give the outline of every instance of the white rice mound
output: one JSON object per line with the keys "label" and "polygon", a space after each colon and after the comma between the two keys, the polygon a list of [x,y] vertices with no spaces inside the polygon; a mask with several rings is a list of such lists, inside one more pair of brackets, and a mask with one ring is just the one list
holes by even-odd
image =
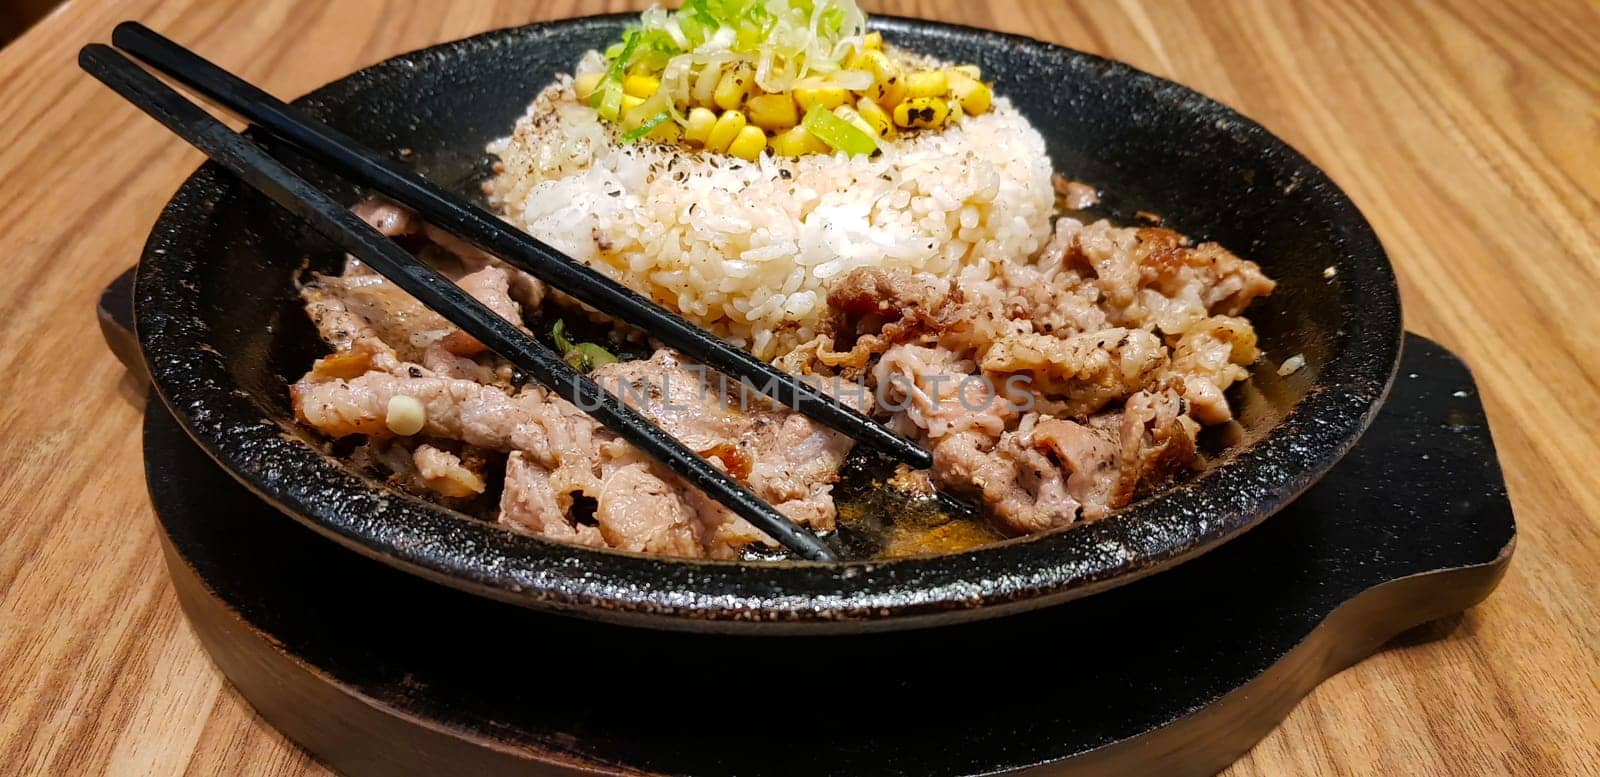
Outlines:
{"label": "white rice mound", "polygon": [[487,147],[499,159],[496,176],[484,185],[490,201],[515,225],[765,359],[777,358],[815,337],[827,316],[826,294],[831,282],[857,267],[906,268],[973,283],[993,278],[997,263],[1026,260],[1049,240],[1054,199],[1050,164],[1042,137],[1004,97],[998,97],[989,113],[966,118],[941,131],[916,132],[879,145],[883,152],[873,158],[818,154],[792,159],[763,155],[756,163],[668,144],[621,142],[616,131],[576,98],[565,75],[538,95],[511,135]]}

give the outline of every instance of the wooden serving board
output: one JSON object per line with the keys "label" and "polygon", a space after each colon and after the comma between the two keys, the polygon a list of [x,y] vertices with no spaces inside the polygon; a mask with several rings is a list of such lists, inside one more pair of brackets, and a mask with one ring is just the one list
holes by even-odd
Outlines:
{"label": "wooden serving board", "polygon": [[[145,428],[146,470],[175,590],[198,636],[222,672],[267,721],[340,772],[353,775],[736,774],[807,775],[1130,774],[1205,775],[1225,767],[1274,727],[1314,686],[1412,628],[1459,612],[1489,595],[1509,563],[1517,534],[1497,459],[1471,375],[1460,361],[1432,341],[1412,335],[1391,398],[1363,441],[1324,481],[1278,515],[1242,538],[1179,568],[1085,600],[1029,614],[957,627],[866,636],[776,639],[641,631],[540,614],[464,594],[366,559],[314,534],[255,498],[196,448],[159,401],[150,401]],[[777,684],[762,668],[775,662],[813,666],[814,686]]]}

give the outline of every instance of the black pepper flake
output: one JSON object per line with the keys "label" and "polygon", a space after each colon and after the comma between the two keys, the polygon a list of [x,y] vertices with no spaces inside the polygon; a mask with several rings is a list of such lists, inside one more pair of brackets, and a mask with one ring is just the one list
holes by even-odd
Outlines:
{"label": "black pepper flake", "polygon": [[416,366],[412,366],[408,368],[408,373],[411,378],[422,378],[422,372],[420,368]]}
{"label": "black pepper flake", "polygon": [[785,180],[788,180],[792,178],[792,173],[788,169],[784,168],[780,168],[779,173],[780,177]]}

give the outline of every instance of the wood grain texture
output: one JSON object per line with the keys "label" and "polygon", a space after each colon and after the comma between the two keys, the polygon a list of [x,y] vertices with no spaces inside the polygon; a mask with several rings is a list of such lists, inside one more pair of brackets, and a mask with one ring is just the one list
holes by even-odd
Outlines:
{"label": "wood grain texture", "polygon": [[[1084,0],[1077,2],[903,0],[868,4],[872,10],[960,22],[1027,34],[1110,56],[1198,88],[1255,118],[1321,164],[1372,220],[1400,272],[1408,327],[1448,345],[1475,367],[1522,529],[1517,557],[1501,589],[1479,608],[1408,638],[1321,686],[1278,729],[1229,771],[1231,775],[1596,774],[1600,758],[1600,487],[1591,473],[1600,453],[1600,96],[1600,6],[1588,0],[1275,2],[1271,0]],[[140,463],[138,425],[142,401],[98,339],[92,305],[101,286],[134,261],[158,209],[200,157],[75,69],[75,51],[125,18],[140,19],[280,95],[295,95],[388,55],[495,27],[632,7],[629,2],[249,2],[72,0],[0,53],[0,430],[0,765],[21,774],[321,774],[325,771],[260,722],[220,680],[184,624],[163,571]]]}

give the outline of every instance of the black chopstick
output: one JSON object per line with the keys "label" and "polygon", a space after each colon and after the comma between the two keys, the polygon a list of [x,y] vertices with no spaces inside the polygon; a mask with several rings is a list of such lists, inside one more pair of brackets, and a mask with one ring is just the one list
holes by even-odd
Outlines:
{"label": "black chopstick", "polygon": [[425,221],[454,234],[589,305],[641,329],[667,345],[731,377],[744,379],[744,384],[861,443],[920,469],[932,467],[932,454],[804,382],[728,344],[610,278],[576,261],[469,202],[465,202],[359,143],[140,24],[129,20],[114,28],[113,44],[209,99],[310,152],[354,180],[364,183],[417,213]]}
{"label": "black chopstick", "polygon": [[811,533],[791,522],[788,518],[564,362],[559,356],[386,238],[342,206],[263,151],[110,47],[94,43],[83,48],[78,59],[82,68],[284,208],[308,221],[316,230],[546,386],[589,412],[595,419],[799,555],[814,560],[837,560],[836,556]]}

